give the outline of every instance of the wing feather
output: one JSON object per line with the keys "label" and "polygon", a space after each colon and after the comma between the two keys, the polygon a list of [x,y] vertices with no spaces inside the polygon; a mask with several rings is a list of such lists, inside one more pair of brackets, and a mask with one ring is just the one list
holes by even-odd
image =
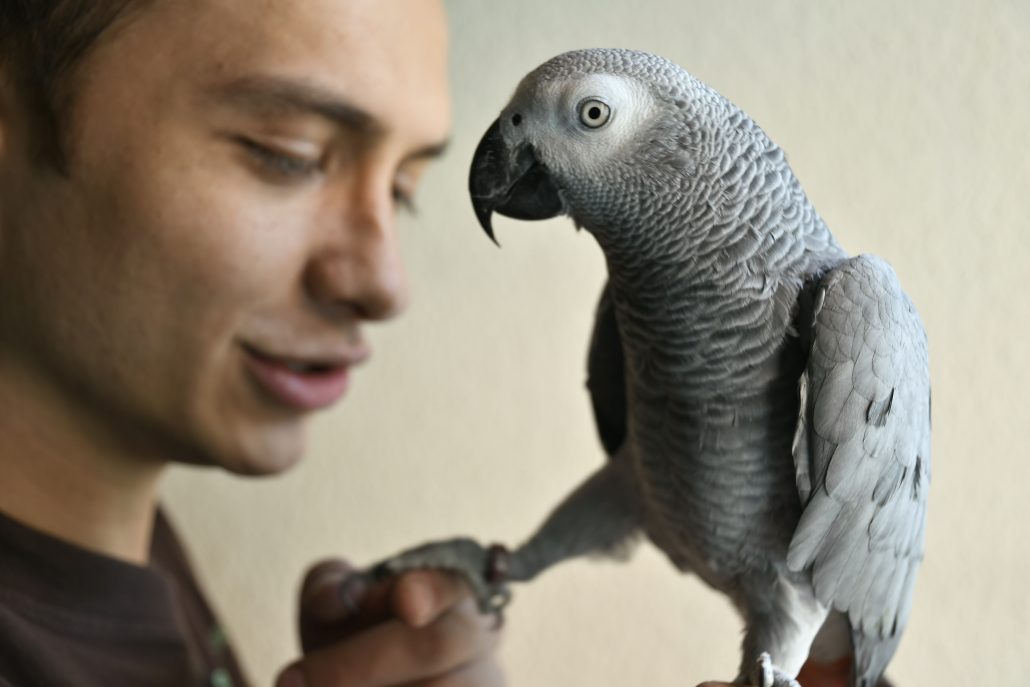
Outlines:
{"label": "wing feather", "polygon": [[849,617],[856,653],[856,685],[875,684],[893,653],[909,614],[915,572],[922,558],[930,458],[930,391],[926,337],[917,313],[901,289],[892,268],[876,257],[858,256],[830,271],[822,280],[813,317],[809,360],[802,380],[803,404],[794,446],[799,492],[805,507],[790,546],[787,564],[796,571],[810,570],[817,598]]}
{"label": "wing feather", "polygon": [[602,291],[596,311],[594,328],[591,339],[588,355],[587,386],[590,394],[596,425],[602,444],[609,456],[614,456],[625,440],[627,432],[627,406],[625,384],[625,368],[624,355],[610,288],[607,283]]}

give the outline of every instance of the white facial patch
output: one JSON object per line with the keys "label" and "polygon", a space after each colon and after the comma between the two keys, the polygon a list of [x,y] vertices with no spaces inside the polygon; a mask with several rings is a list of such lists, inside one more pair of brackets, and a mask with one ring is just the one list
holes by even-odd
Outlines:
{"label": "white facial patch", "polygon": [[501,116],[508,140],[521,139],[532,143],[549,168],[567,173],[588,173],[633,142],[656,111],[653,97],[646,87],[629,78],[608,74],[591,74],[538,84],[523,84]]}

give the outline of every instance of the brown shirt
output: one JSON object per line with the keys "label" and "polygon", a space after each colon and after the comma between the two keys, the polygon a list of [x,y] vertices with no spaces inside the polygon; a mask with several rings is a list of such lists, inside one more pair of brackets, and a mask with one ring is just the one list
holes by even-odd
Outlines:
{"label": "brown shirt", "polygon": [[149,567],[141,567],[93,553],[25,526],[0,513],[0,687],[83,687],[125,685],[144,687],[243,687],[246,683],[216,618],[205,600],[178,539],[160,510],[155,523]]}

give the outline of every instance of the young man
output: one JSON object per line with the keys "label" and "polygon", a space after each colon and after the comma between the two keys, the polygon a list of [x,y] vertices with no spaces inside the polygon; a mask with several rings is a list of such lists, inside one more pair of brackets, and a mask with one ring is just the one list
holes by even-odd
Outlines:
{"label": "young man", "polygon": [[[394,222],[430,159],[440,152],[449,133],[444,18],[437,0],[4,0],[0,12],[0,685],[242,685],[240,675],[157,503],[157,484],[169,462],[215,465],[239,474],[281,473],[302,456],[305,418],[343,396],[350,370],[369,356],[361,326],[398,314],[407,299]],[[490,685],[502,682],[491,654],[497,638],[489,618],[480,618],[462,585],[444,574],[417,573],[343,603],[336,592],[344,566],[331,562],[313,569],[302,592],[301,629],[306,654],[279,676],[278,685]]]}

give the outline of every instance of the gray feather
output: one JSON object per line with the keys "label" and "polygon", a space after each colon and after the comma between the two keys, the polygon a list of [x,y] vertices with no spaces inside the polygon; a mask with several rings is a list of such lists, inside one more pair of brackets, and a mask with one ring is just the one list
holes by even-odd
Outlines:
{"label": "gray feather", "polygon": [[623,351],[610,289],[606,284],[602,292],[596,311],[595,322],[588,355],[587,387],[589,391],[597,429],[604,449],[609,456],[614,456],[625,440],[627,432],[625,374]]}
{"label": "gray feather", "polygon": [[814,324],[813,343],[806,374],[817,392],[808,396],[800,424],[810,433],[808,440],[797,445],[811,455],[794,457],[797,463],[811,463],[813,474],[825,474],[825,479],[812,482],[812,493],[791,544],[787,562],[793,570],[811,569],[818,599],[847,614],[852,626],[859,684],[875,684],[890,658],[907,619],[915,571],[922,556],[930,446],[928,361],[925,334],[914,309],[903,293],[891,268],[877,258],[862,255],[833,270],[824,281],[823,306]]}

